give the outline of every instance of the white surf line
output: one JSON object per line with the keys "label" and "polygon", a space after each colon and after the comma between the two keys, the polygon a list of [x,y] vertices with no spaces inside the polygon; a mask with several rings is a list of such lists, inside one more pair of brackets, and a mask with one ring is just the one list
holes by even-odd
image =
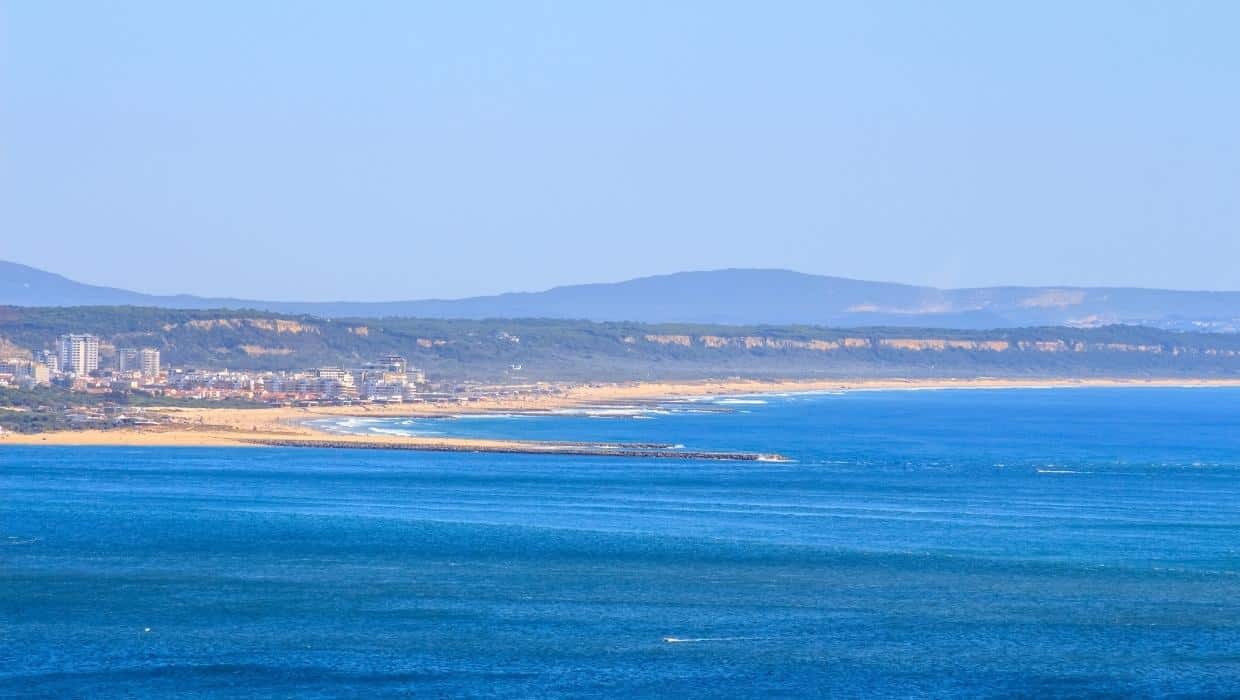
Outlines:
{"label": "white surf line", "polygon": [[1084,471],[1064,469],[1057,469],[1039,468],[1035,471],[1040,474],[1091,474],[1094,472],[1088,471]]}
{"label": "white surf line", "polygon": [[664,636],[661,641],[669,644],[692,643],[722,642],[735,641],[755,641],[776,639],[774,637],[752,636],[716,637],[705,637],[689,638],[670,636]]}

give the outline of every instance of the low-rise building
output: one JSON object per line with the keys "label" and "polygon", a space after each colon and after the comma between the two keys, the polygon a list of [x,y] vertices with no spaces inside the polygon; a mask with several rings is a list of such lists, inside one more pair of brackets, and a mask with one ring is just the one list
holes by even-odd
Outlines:
{"label": "low-rise building", "polygon": [[50,371],[46,366],[38,362],[21,358],[10,358],[0,362],[0,374],[8,375],[11,379],[11,383],[20,386],[43,385],[50,384]]}
{"label": "low-rise building", "polygon": [[56,375],[60,373],[60,366],[58,353],[50,350],[41,350],[37,356],[37,361],[47,367],[49,371],[52,375]]}

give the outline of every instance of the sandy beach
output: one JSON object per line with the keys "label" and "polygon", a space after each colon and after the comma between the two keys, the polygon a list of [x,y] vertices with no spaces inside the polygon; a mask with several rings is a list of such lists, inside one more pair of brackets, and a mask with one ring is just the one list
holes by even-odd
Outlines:
{"label": "sandy beach", "polygon": [[33,434],[0,433],[0,445],[230,446],[245,447],[305,445],[343,447],[397,447],[422,450],[563,453],[568,451],[564,443],[432,437],[358,436],[325,433],[306,425],[314,419],[328,417],[438,416],[485,413],[538,412],[574,407],[640,403],[674,398],[829,391],[876,391],[899,390],[1074,388],[1097,387],[1240,387],[1240,380],[1151,379],[1020,379],[982,379],[765,381],[738,379],[688,382],[645,382],[564,386],[556,393],[521,398],[483,399],[459,403],[412,403],[384,405],[258,408],[254,409],[207,408],[173,408],[147,409],[147,415],[168,418],[166,425],[102,430],[59,431]]}

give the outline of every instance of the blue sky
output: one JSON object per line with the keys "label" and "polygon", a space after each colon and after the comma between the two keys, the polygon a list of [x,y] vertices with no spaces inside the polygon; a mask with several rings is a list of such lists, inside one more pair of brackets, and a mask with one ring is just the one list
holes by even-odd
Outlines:
{"label": "blue sky", "polygon": [[297,299],[451,297],[718,267],[782,267],[817,273],[945,286],[1008,284],[1104,284],[1240,290],[1240,41],[1240,3],[1216,2],[498,3],[40,2],[0,3],[0,256],[84,280],[148,291]]}

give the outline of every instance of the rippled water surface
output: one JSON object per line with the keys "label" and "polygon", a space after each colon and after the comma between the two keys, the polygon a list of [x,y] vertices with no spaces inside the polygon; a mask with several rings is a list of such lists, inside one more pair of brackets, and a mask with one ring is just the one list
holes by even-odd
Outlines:
{"label": "rippled water surface", "polygon": [[55,697],[286,696],[661,696],[1240,694],[1240,391],[1225,389],[888,392],[677,402],[648,407],[601,407],[567,415],[335,422],[334,430],[662,443],[697,449],[776,451],[796,460],[779,464],[503,455],[264,449],[0,448],[0,694]]}

